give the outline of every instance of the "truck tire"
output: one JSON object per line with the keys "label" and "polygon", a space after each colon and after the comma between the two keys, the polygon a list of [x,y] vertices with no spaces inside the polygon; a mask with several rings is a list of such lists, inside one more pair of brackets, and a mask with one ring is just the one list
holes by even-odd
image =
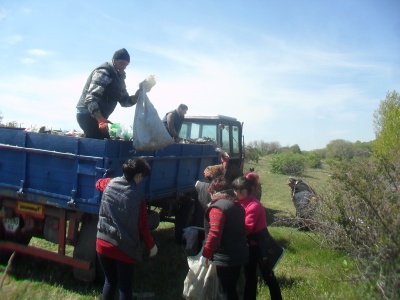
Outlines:
{"label": "truck tire", "polygon": [[[3,241],[8,241],[17,243],[25,246],[29,244],[32,236],[29,234],[30,235],[25,235],[21,234],[21,229],[24,225],[22,217],[19,217],[20,221],[20,226],[17,230],[15,234],[10,235],[6,233],[2,223],[0,219],[0,242]],[[7,265],[10,258],[13,252],[11,251],[4,250],[0,250],[0,264],[3,265]]]}
{"label": "truck tire", "polygon": [[194,200],[190,197],[187,196],[182,199],[181,203],[178,208],[177,212],[175,215],[175,237],[176,243],[181,244],[183,243],[183,229],[190,226],[191,224],[192,219],[195,207],[194,204]]}
{"label": "truck tire", "polygon": [[155,211],[151,210],[148,211],[148,216],[149,226],[150,230],[154,230],[157,229],[160,223],[160,218],[159,214]]}
{"label": "truck tire", "polygon": [[92,283],[96,278],[97,273],[96,269],[101,268],[97,262],[96,243],[96,239],[97,227],[98,219],[93,217],[89,217],[82,222],[78,237],[77,242],[74,248],[73,254],[73,258],[81,259],[87,261],[91,261],[91,266],[89,270],[86,270],[78,268],[73,268],[73,274],[75,279],[88,283]]}
{"label": "truck tire", "polygon": [[[12,252],[7,250],[0,250],[0,264],[3,265],[7,265],[8,263],[8,261],[12,254]],[[1,220],[0,221],[0,243],[3,241],[7,241],[11,239],[6,238]]]}

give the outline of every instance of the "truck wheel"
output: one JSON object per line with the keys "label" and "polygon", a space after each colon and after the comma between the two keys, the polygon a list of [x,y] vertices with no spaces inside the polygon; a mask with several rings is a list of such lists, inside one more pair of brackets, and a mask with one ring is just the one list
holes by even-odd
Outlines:
{"label": "truck wheel", "polygon": [[[0,250],[0,265],[7,265],[8,263],[8,261],[12,254],[12,252],[7,250]],[[0,233],[0,242],[2,241],[6,241],[9,239],[5,239],[1,232]]]}
{"label": "truck wheel", "polygon": [[[16,232],[11,234],[6,232],[6,231],[3,225],[3,221],[2,223],[0,219],[0,242],[3,241],[8,241],[16,243],[23,245],[28,245],[31,239],[32,235],[30,234],[25,234],[25,235],[21,233],[21,229],[24,225],[23,220],[20,216],[19,218],[19,228],[17,228]],[[5,265],[7,265],[10,258],[12,254],[12,251],[4,250],[0,250],[0,264]]]}
{"label": "truck wheel", "polygon": [[101,267],[97,263],[96,245],[96,241],[97,225],[98,221],[97,218],[87,218],[82,222],[78,237],[77,242],[74,248],[73,254],[73,258],[85,260],[91,262],[91,266],[89,270],[85,270],[78,268],[73,268],[73,274],[75,279],[86,282],[90,283],[94,281],[97,273],[96,269]]}
{"label": "truck wheel", "polygon": [[183,229],[190,226],[195,207],[193,199],[190,197],[185,197],[183,198],[181,203],[175,216],[175,239],[178,244],[182,244],[183,242]]}
{"label": "truck wheel", "polygon": [[150,230],[154,230],[159,227],[160,222],[160,218],[159,214],[156,211],[150,210],[149,209],[148,214],[149,226]]}

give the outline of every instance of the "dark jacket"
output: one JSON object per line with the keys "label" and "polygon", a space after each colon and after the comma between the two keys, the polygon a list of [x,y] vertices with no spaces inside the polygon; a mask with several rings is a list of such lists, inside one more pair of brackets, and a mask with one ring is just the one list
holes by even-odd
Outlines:
{"label": "dark jacket", "polygon": [[127,181],[123,176],[112,179],[107,186],[103,193],[100,207],[97,237],[109,242],[117,247],[137,261],[142,261],[142,248],[138,225],[141,202],[144,201],[142,194],[137,188],[136,184],[132,181]]}
{"label": "dark jacket", "polygon": [[200,180],[196,182],[195,187],[195,188],[197,192],[197,196],[198,200],[205,211],[208,207],[208,205],[211,201],[211,197],[209,191],[208,193],[208,188],[210,184],[210,181],[206,180]]}
{"label": "dark jacket", "polygon": [[207,210],[208,206],[208,205],[211,201],[211,197],[208,191],[208,187],[210,184],[210,182],[205,180],[200,180],[196,182],[195,187],[197,193],[197,197],[195,199],[195,210],[193,215],[192,224],[194,226],[200,227],[204,227],[204,221],[205,211]]}
{"label": "dark jacket", "polygon": [[219,266],[233,266],[244,265],[247,261],[249,252],[246,240],[245,229],[245,212],[242,206],[238,202],[230,200],[219,199],[210,205],[206,212],[205,217],[206,220],[205,225],[205,231],[207,235],[210,229],[209,220],[209,210],[213,207],[220,208],[225,217],[225,221],[221,238],[220,244],[216,252],[214,252],[213,259],[213,263]]}
{"label": "dark jacket", "polygon": [[88,78],[79,101],[78,100],[77,108],[79,113],[88,113],[92,114],[99,110],[103,117],[107,119],[115,109],[117,103],[124,107],[132,106],[137,102],[130,97],[126,89],[125,80],[125,72],[119,72],[114,68],[112,64],[107,62],[101,65],[94,70]]}
{"label": "dark jacket", "polygon": [[174,128],[178,136],[181,129],[183,123],[184,117],[182,117],[179,113],[177,109],[174,110],[169,112],[168,112],[164,117],[162,121],[164,124],[164,125],[171,136],[171,137],[175,138],[171,132],[169,131],[167,121],[167,115],[171,113],[173,114],[174,126]]}

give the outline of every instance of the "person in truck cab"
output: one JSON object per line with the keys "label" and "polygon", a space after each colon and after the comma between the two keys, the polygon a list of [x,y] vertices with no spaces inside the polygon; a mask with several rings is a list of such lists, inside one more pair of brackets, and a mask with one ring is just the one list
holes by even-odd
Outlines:
{"label": "person in truck cab", "polygon": [[180,142],[182,138],[179,138],[179,133],[181,129],[184,118],[184,116],[187,112],[188,108],[188,106],[184,104],[180,104],[178,108],[167,113],[164,117],[162,121],[170,135],[174,138],[175,142]]}
{"label": "person in truck cab", "polygon": [[150,233],[146,202],[137,186],[146,176],[150,174],[150,167],[145,159],[141,158],[130,159],[123,164],[123,176],[114,178],[107,178],[99,179],[96,183],[96,188],[103,193],[100,206],[99,217],[97,228],[96,251],[98,255],[100,263],[105,275],[105,280],[102,293],[102,300],[114,299],[114,295],[117,289],[119,290],[119,299],[132,299],[132,287],[133,283],[134,267],[136,263],[142,261],[142,243],[149,251],[150,257],[154,257],[157,253],[158,249]]}
{"label": "person in truck cab", "polygon": [[87,138],[104,139],[109,139],[108,124],[111,123],[108,119],[119,102],[122,107],[130,107],[136,104],[138,99],[138,93],[144,82],[146,82],[145,88],[147,93],[152,88],[152,84],[145,81],[140,84],[138,89],[134,95],[129,95],[126,88],[125,81],[126,75],[125,70],[130,62],[130,55],[126,49],[122,48],[114,53],[111,62],[104,63],[93,70],[89,76],[85,85],[81,96],[77,104],[77,122]]}

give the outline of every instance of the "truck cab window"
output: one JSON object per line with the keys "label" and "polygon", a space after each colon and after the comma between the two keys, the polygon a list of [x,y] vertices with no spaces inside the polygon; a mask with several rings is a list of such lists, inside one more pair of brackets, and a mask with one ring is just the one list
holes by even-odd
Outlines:
{"label": "truck cab window", "polygon": [[222,131],[222,135],[221,133],[222,139],[222,148],[226,151],[230,152],[229,134],[229,126],[225,126],[225,127]]}
{"label": "truck cab window", "polygon": [[217,132],[216,125],[209,125],[193,123],[183,123],[182,126],[179,136],[182,138],[189,139],[196,139],[206,137],[210,138],[215,141],[217,140]]}
{"label": "truck cab window", "polygon": [[179,136],[180,138],[187,139],[189,138],[190,130],[191,132],[189,124],[185,123],[183,125],[182,123],[181,131],[180,129]]}
{"label": "truck cab window", "polygon": [[216,141],[217,135],[216,125],[203,125],[202,128],[202,136],[200,137],[206,137],[210,138],[215,141]]}
{"label": "truck cab window", "polygon": [[239,143],[240,141],[239,130],[238,126],[232,126],[232,152],[237,154],[240,153],[240,147]]}

